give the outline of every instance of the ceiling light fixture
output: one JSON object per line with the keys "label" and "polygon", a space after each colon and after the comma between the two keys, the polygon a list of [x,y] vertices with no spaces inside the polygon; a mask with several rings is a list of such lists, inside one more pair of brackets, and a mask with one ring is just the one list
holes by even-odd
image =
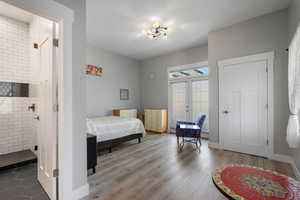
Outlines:
{"label": "ceiling light fixture", "polygon": [[167,36],[170,30],[170,28],[165,26],[163,26],[157,22],[155,23],[147,30],[143,30],[143,34],[148,37],[148,38],[152,40],[163,39],[167,39]]}

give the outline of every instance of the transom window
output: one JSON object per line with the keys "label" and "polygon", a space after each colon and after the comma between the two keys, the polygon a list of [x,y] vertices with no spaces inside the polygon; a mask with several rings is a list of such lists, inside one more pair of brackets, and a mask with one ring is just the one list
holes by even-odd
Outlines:
{"label": "transom window", "polygon": [[208,76],[208,67],[202,67],[200,68],[189,69],[187,70],[173,71],[169,73],[169,79],[172,80],[186,78],[203,77]]}

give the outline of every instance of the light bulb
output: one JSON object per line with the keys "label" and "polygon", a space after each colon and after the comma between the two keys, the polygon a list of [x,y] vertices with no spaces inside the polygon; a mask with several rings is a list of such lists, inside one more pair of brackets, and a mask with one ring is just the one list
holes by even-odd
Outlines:
{"label": "light bulb", "polygon": [[156,28],[160,27],[160,24],[157,22],[153,24],[153,28]]}

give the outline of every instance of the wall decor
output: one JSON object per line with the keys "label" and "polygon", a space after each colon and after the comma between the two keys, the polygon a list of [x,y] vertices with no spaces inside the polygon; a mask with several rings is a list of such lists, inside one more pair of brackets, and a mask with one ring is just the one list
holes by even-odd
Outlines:
{"label": "wall decor", "polygon": [[120,100],[129,100],[129,89],[120,89]]}
{"label": "wall decor", "polygon": [[98,66],[88,65],[86,65],[85,70],[86,68],[86,73],[87,75],[102,76],[103,72],[103,71],[102,67]]}

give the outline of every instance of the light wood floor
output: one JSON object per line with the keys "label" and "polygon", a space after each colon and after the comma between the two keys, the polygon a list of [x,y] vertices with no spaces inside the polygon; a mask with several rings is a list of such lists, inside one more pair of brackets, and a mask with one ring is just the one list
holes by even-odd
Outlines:
{"label": "light wood floor", "polygon": [[246,164],[276,171],[294,177],[291,166],[288,164],[248,155],[227,151],[218,150],[209,148],[207,141],[203,141],[201,148],[201,152],[197,152],[192,145],[186,145],[182,153],[177,151],[176,140],[175,135],[149,135],[139,144],[135,141],[129,142],[114,149],[111,154],[106,154],[98,157],[98,164],[97,173],[88,178],[91,194],[83,200],[97,199],[98,200],[183,200],[187,199],[192,200],[221,200],[226,199],[215,187],[211,179],[211,174],[215,168],[234,163]]}

